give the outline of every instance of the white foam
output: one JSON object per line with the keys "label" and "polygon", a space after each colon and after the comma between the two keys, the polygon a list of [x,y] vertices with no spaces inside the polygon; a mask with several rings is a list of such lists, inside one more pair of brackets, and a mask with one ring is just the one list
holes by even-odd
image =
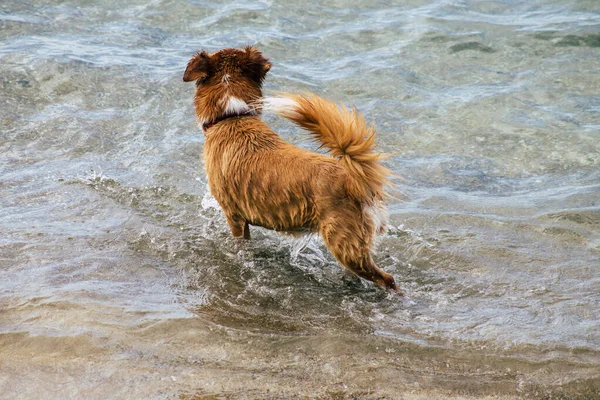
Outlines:
{"label": "white foam", "polygon": [[220,207],[217,201],[211,194],[208,190],[204,195],[201,201],[201,207],[205,210],[215,209],[216,210],[220,210]]}

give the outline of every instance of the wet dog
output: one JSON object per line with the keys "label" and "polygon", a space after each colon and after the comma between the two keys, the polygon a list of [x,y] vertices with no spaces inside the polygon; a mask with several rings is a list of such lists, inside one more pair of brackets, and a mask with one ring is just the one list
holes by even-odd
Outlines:
{"label": "wet dog", "polygon": [[[364,117],[356,110],[350,110],[311,94],[262,98],[262,83],[272,64],[253,46],[240,50],[228,48],[212,53],[200,52],[190,60],[183,76],[184,82],[196,82],[194,103],[197,118],[205,134],[204,161],[211,192],[221,206],[233,236],[250,239],[249,225],[295,234],[318,232],[336,259],[353,273],[401,295],[392,276],[376,266],[370,254],[376,234],[384,232],[387,216],[384,204],[384,189],[389,171],[380,164],[380,155],[374,151],[374,129],[366,124]],[[264,109],[271,110],[309,131],[320,144],[329,151],[330,156],[305,151],[283,140],[259,116]]]}

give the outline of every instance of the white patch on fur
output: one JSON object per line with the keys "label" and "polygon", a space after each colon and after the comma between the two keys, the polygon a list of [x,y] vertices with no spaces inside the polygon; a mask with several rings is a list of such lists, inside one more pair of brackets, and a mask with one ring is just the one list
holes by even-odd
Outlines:
{"label": "white patch on fur", "polygon": [[229,114],[244,114],[252,111],[248,104],[244,101],[240,99],[233,96],[230,96],[226,101],[226,105],[224,113]]}
{"label": "white patch on fur", "polygon": [[375,205],[366,207],[364,209],[365,214],[372,219],[374,227],[374,231],[375,235],[385,232],[387,229],[388,216],[387,211],[383,202],[377,202]]}
{"label": "white patch on fur", "polygon": [[224,83],[228,83],[229,81],[230,76],[229,74],[225,74],[222,79],[223,84]]}
{"label": "white patch on fur", "polygon": [[280,114],[292,115],[297,113],[296,110],[300,108],[299,104],[294,100],[290,98],[284,97],[264,97],[263,100],[263,110],[268,111],[274,112]]}

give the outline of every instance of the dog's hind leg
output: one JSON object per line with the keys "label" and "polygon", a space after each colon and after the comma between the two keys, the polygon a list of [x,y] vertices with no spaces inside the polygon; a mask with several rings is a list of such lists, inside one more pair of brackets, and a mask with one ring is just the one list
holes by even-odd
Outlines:
{"label": "dog's hind leg", "polygon": [[344,218],[344,224],[338,223],[325,224],[321,227],[320,232],[327,246],[335,257],[342,265],[355,274],[360,277],[370,281],[386,289],[392,290],[402,297],[404,295],[398,288],[392,276],[376,266],[370,254],[370,244],[365,238],[364,231],[360,229],[359,225]]}
{"label": "dog's hind leg", "polygon": [[235,216],[230,215],[226,215],[226,219],[232,233],[233,237],[242,237],[245,239],[251,239],[250,235],[249,224],[247,221],[242,218]]}
{"label": "dog's hind leg", "polygon": [[372,259],[371,255],[367,253],[358,259],[347,260],[346,267],[351,270],[359,276],[365,279],[369,280],[386,289],[392,290],[400,296],[404,295],[402,291],[399,290],[391,274],[387,273],[378,267],[377,266]]}

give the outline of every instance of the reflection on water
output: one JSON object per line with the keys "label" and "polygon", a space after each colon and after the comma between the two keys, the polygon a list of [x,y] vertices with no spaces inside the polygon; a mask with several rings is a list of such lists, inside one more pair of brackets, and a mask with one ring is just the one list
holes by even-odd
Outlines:
{"label": "reflection on water", "polygon": [[[361,398],[554,398],[600,399],[600,183],[598,11],[596,1],[429,2],[328,2],[318,5],[266,1],[220,3],[167,1],[118,3],[108,1],[60,3],[8,1],[0,5],[0,152],[0,391],[8,398]],[[390,201],[391,230],[381,238],[375,260],[398,281],[407,297],[403,302],[343,272],[317,236],[299,241],[254,227],[251,243],[232,239],[220,210],[208,192],[200,158],[204,138],[195,123],[192,103],[193,87],[180,82],[188,58],[201,48],[209,50],[256,43],[275,65],[266,80],[266,92],[308,90],[353,104],[377,123],[380,150],[398,154],[386,162],[402,178],[397,189],[402,199]],[[264,118],[286,139],[308,149],[314,146],[303,133],[273,115]]]}

